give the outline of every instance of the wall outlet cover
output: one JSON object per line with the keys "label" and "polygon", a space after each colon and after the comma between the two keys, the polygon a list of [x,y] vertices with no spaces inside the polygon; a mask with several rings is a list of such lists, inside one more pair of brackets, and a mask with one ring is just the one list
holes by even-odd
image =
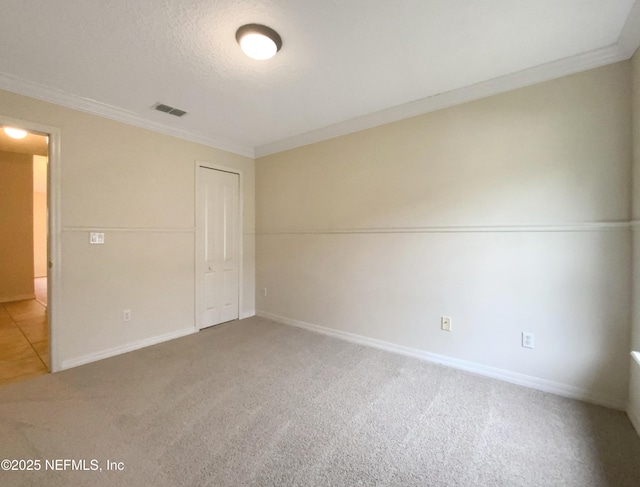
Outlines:
{"label": "wall outlet cover", "polygon": [[451,319],[450,317],[442,316],[441,319],[441,329],[445,331],[451,331]]}
{"label": "wall outlet cover", "polygon": [[533,333],[529,332],[522,332],[522,347],[527,348],[534,349],[535,344],[534,335]]}

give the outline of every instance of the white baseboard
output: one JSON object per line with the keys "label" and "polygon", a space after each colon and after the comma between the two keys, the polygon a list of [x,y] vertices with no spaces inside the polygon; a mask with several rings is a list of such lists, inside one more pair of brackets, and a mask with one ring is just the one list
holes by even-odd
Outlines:
{"label": "white baseboard", "polygon": [[4,303],[8,302],[26,300],[31,299],[35,299],[35,294],[31,293],[32,294],[26,294],[18,295],[14,296],[0,297],[0,303]]}
{"label": "white baseboard", "polygon": [[627,414],[638,435],[640,435],[640,417],[637,416],[632,408],[631,404],[628,404],[626,411]]}
{"label": "white baseboard", "polygon": [[359,344],[409,356],[430,362],[443,365],[530,388],[615,409],[624,411],[626,406],[626,400],[622,398],[614,399],[603,397],[588,390],[565,384],[555,382],[502,369],[462,360],[388,342],[293,319],[272,313],[258,310],[257,315],[274,321],[331,336]]}
{"label": "white baseboard", "polygon": [[59,370],[63,370],[75,367],[136,350],[167,341],[178,338],[197,332],[193,326],[172,332],[144,339],[122,345],[98,352],[93,353],[79,357],[63,361]]}

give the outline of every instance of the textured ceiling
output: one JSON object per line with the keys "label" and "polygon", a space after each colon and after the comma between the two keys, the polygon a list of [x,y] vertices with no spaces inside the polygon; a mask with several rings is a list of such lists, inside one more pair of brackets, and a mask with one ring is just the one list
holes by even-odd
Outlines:
{"label": "textured ceiling", "polygon": [[[400,0],[314,0],[109,0],[24,0],[3,2],[0,18],[0,87],[20,92],[22,84],[46,99],[82,100],[89,111],[115,113],[182,134],[192,134],[215,145],[248,154],[259,148],[384,110],[561,60],[574,59],[618,43],[635,1],[631,0]],[[279,31],[285,45],[275,58],[268,61],[254,61],[243,55],[235,41],[235,29],[246,23],[263,23]],[[188,111],[188,115],[179,119],[150,109],[157,101]]]}

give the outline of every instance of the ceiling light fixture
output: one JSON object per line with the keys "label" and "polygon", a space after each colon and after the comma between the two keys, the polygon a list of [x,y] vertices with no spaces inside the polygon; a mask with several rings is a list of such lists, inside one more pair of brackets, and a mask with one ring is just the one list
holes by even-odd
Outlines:
{"label": "ceiling light fixture", "polygon": [[25,130],[9,127],[4,127],[4,132],[10,137],[16,139],[22,139],[26,137],[27,133]]}
{"label": "ceiling light fixture", "polygon": [[266,26],[258,24],[248,24],[240,27],[236,33],[236,39],[242,50],[248,57],[258,60],[265,60],[273,57],[282,47],[282,39],[276,31]]}

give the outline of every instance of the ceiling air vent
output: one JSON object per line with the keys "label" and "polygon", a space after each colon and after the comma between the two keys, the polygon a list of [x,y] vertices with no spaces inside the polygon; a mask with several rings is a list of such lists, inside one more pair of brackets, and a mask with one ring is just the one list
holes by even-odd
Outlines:
{"label": "ceiling air vent", "polygon": [[167,105],[159,103],[158,103],[152,107],[156,110],[173,115],[179,117],[181,117],[187,113],[187,112]]}

